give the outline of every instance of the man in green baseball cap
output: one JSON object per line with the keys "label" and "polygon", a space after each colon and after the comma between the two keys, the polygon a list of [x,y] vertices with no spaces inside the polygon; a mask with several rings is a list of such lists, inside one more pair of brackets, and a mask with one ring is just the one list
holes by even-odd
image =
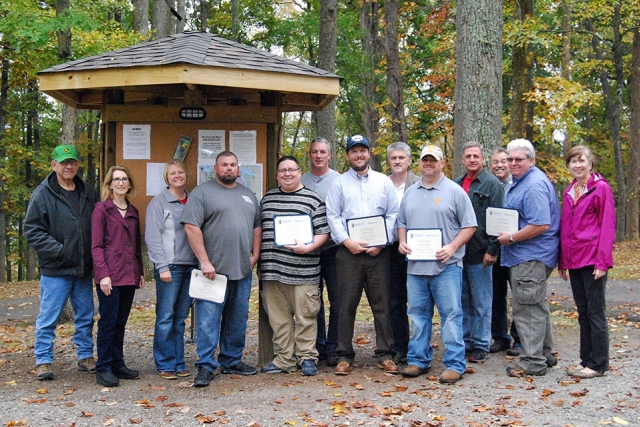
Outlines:
{"label": "man in green baseball cap", "polygon": [[76,347],[79,371],[95,372],[95,362],[93,356],[93,318],[94,308],[93,299],[91,241],[91,218],[94,205],[98,200],[96,192],[85,182],[77,176],[80,165],[77,149],[69,145],[59,145],[53,150],[51,165],[53,170],[34,191],[28,206],[25,220],[24,233],[29,244],[37,253],[40,273],[40,310],[37,318],[34,348],[37,377],[39,381],[52,380],[54,376],[51,367],[54,354],[54,342],[57,319],[69,299],[73,308],[75,332],[73,336]]}
{"label": "man in green baseball cap", "polygon": [[60,163],[66,160],[73,159],[71,160],[79,161],[79,158],[77,150],[74,146],[62,144],[57,146],[53,151],[52,157],[55,162]]}

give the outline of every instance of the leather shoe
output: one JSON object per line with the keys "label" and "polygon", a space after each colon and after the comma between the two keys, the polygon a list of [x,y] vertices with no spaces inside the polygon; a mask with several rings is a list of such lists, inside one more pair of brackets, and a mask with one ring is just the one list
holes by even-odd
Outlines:
{"label": "leather shoe", "polygon": [[575,369],[576,370],[569,370],[568,373],[571,377],[583,379],[588,379],[592,378],[601,377],[604,375],[604,372],[595,371],[589,372],[583,372],[583,370],[579,370]]}
{"label": "leather shoe", "polygon": [[490,345],[490,349],[489,352],[491,353],[495,353],[507,350],[510,348],[510,345],[504,343],[504,342],[499,341],[495,341]]}
{"label": "leather shoe", "polygon": [[139,376],[139,371],[133,370],[125,366],[113,371],[114,374],[117,378],[122,379],[137,379]]}
{"label": "leather shoe", "polygon": [[394,361],[390,359],[388,359],[381,362],[378,362],[377,367],[381,369],[386,373],[393,374],[398,374],[399,370],[398,367]]}
{"label": "leather shoe", "polygon": [[211,381],[214,377],[214,373],[205,368],[201,366],[198,368],[198,372],[194,381],[194,387],[205,387],[209,385]]}
{"label": "leather shoe", "polygon": [[97,383],[103,386],[108,387],[115,387],[119,386],[119,379],[110,371],[105,372],[96,372]]}
{"label": "leather shoe", "polygon": [[350,372],[352,365],[350,362],[344,361],[340,361],[335,368],[334,373],[337,375],[348,375]]}
{"label": "leather shoe", "polygon": [[428,373],[430,369],[430,367],[422,368],[416,365],[409,364],[408,366],[402,368],[400,371],[401,374],[406,377],[417,377],[424,374]]}
{"label": "leather shoe", "polygon": [[330,367],[334,367],[337,366],[338,363],[338,359],[336,353],[332,352],[331,352],[327,354],[326,365]]}
{"label": "leather shoe", "polygon": [[557,357],[552,353],[549,353],[546,357],[546,364],[548,368],[551,368],[557,365],[558,363]]}
{"label": "leather shoe", "polygon": [[540,371],[531,371],[520,368],[512,367],[506,367],[506,371],[509,377],[520,378],[526,376],[542,376],[546,375],[547,371],[546,367]]}
{"label": "leather shoe", "polygon": [[462,378],[462,375],[457,372],[453,371],[454,370],[447,369],[441,374],[439,378],[439,382],[447,384],[451,384],[456,382]]}

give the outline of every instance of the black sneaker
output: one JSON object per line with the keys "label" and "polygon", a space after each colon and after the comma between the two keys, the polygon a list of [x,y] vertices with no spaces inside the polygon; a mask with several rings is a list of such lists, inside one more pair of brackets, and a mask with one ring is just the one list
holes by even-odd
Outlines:
{"label": "black sneaker", "polygon": [[37,378],[40,381],[49,381],[54,379],[54,375],[51,369],[51,364],[41,364],[36,366]]}
{"label": "black sneaker", "polygon": [[273,363],[269,363],[261,368],[261,372],[266,374],[287,373],[289,373],[287,371],[279,367]]}
{"label": "black sneaker", "polygon": [[510,346],[510,345],[500,341],[494,341],[490,346],[490,353],[494,353],[501,352],[507,350],[509,350]]}
{"label": "black sneaker", "polygon": [[198,372],[196,377],[194,381],[194,387],[205,387],[209,385],[211,381],[214,377],[214,373],[205,368],[201,366],[198,368]]}
{"label": "black sneaker", "polygon": [[476,348],[471,353],[468,359],[469,362],[476,363],[482,363],[486,361],[487,359],[487,352],[483,350]]}
{"label": "black sneaker", "polygon": [[518,343],[514,343],[512,347],[508,350],[507,351],[507,355],[512,356],[519,356],[521,352],[522,348],[522,344]]}
{"label": "black sneaker", "polygon": [[125,366],[113,371],[113,373],[117,378],[122,379],[137,379],[139,376],[139,371],[133,370]]}
{"label": "black sneaker", "polygon": [[551,368],[557,365],[558,363],[557,357],[552,353],[549,353],[546,357],[546,364],[548,368]]}
{"label": "black sneaker", "polygon": [[330,367],[334,367],[337,366],[338,362],[338,358],[336,353],[334,352],[329,352],[331,353],[327,353],[327,356],[326,365]]}
{"label": "black sneaker", "polygon": [[231,367],[221,369],[221,374],[232,374],[243,375],[247,376],[256,374],[258,372],[258,368],[244,364],[243,362],[239,362]]}
{"label": "black sneaker", "polygon": [[115,376],[113,372],[107,371],[109,372],[96,372],[97,383],[103,386],[108,387],[115,387],[119,386],[119,379]]}

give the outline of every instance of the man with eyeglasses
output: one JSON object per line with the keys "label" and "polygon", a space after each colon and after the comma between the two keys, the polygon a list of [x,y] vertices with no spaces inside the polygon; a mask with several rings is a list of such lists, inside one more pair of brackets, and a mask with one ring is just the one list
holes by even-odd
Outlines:
{"label": "man with eyeglasses", "polygon": [[[237,156],[228,150],[217,154],[214,170],[215,179],[200,184],[190,194],[181,219],[191,247],[199,262],[203,275],[212,281],[218,273],[227,277],[227,286],[224,301],[219,303],[201,299],[195,299],[196,319],[196,349],[199,360],[195,363],[198,371],[194,382],[194,387],[205,387],[209,385],[219,364],[221,374],[252,375],[257,373],[257,368],[242,362],[248,317],[253,267],[259,259],[262,230],[259,205],[255,195],[250,189],[236,182],[239,175],[239,166]],[[220,348],[217,361],[213,358],[219,342]]]}
{"label": "man with eyeglasses", "polygon": [[486,231],[486,210],[490,207],[502,208],[504,194],[503,189],[498,179],[487,172],[484,168],[485,158],[481,144],[475,141],[471,141],[464,144],[462,148],[462,160],[466,173],[455,180],[467,194],[472,203],[478,226],[472,238],[467,242],[463,265],[463,281],[462,296],[464,340],[466,349],[469,353],[468,361],[474,363],[483,363],[487,358],[491,343],[491,319],[493,292],[492,269],[497,260],[500,246],[495,236],[489,236]]}
{"label": "man with eyeglasses", "polygon": [[[262,367],[261,372],[270,373],[294,372],[299,365],[303,376],[317,375],[318,352],[316,348],[317,320],[321,296],[318,286],[320,278],[320,255],[319,250],[329,238],[330,229],[327,223],[325,204],[318,194],[304,186],[301,182],[300,166],[296,158],[291,156],[284,156],[278,160],[277,179],[279,186],[267,192],[261,201],[262,239],[260,266],[263,300],[273,333],[273,343],[274,357],[272,362]],[[286,221],[293,215],[309,217],[311,232],[311,241],[294,239],[295,243],[290,241],[277,243],[277,225]]]}
{"label": "man with eyeglasses", "polygon": [[505,195],[504,208],[516,210],[519,215],[519,230],[513,233],[501,232],[498,240],[503,245],[501,265],[510,268],[510,280],[513,298],[512,303],[513,317],[523,346],[517,367],[507,367],[507,375],[514,377],[521,377],[527,375],[541,376],[547,374],[547,369],[558,364],[553,352],[553,340],[547,296],[547,280],[552,270],[556,267],[559,247],[559,220],[560,216],[557,195],[553,185],[542,171],[535,166],[535,151],[533,145],[526,139],[515,139],[507,145],[507,159],[513,179],[512,186]]}
{"label": "man with eyeglasses", "polygon": [[39,381],[52,380],[54,376],[51,366],[54,355],[54,343],[57,321],[67,301],[70,300],[74,313],[74,340],[78,360],[77,365],[79,371],[95,373],[95,360],[93,356],[93,319],[94,311],[92,274],[93,266],[91,254],[91,215],[98,197],[95,191],[77,175],[80,166],[78,153],[75,147],[68,145],[59,145],[53,150],[51,166],[53,170],[36,188],[30,200],[25,217],[24,233],[29,245],[37,252],[40,272],[40,310],[36,321],[34,350],[37,376]]}
{"label": "man with eyeglasses", "polygon": [[[493,342],[490,347],[490,353],[495,353],[507,350],[507,354],[511,356],[519,356],[522,347],[514,321],[508,331],[508,303],[507,299],[508,293],[509,269],[500,265],[500,257],[498,253],[498,261],[494,263],[492,272],[493,288],[491,331]],[[505,194],[512,185],[513,179],[507,161],[507,151],[503,148],[498,148],[492,152],[490,168],[493,174],[500,182]],[[510,339],[513,338],[513,347]]]}
{"label": "man with eyeglasses", "polygon": [[[335,367],[337,363],[337,344],[339,316],[339,298],[337,290],[337,276],[335,260],[338,247],[330,238],[321,249],[321,278],[319,283],[321,307],[317,317],[317,332],[316,347],[319,353],[319,361],[326,360],[327,366]],[[301,181],[304,186],[315,192],[325,201],[328,190],[335,179],[340,176],[338,172],[328,167],[332,154],[330,142],[321,137],[317,137],[310,143],[308,155],[310,162],[310,171],[302,175]],[[322,297],[324,285],[326,286],[329,303],[329,324],[327,329],[326,325],[324,302]]]}
{"label": "man with eyeglasses", "polygon": [[[398,202],[392,182],[384,175],[371,169],[369,165],[370,155],[369,141],[363,136],[355,135],[347,139],[346,154],[351,168],[335,180],[328,192],[326,202],[327,215],[333,240],[340,245],[336,257],[338,277],[338,292],[341,298],[340,303],[337,357],[339,362],[334,371],[335,375],[348,375],[353,365],[355,354],[352,343],[356,312],[364,289],[373,314],[376,337],[376,355],[379,368],[390,374],[398,374],[398,368],[393,359],[393,335],[389,315],[389,248],[386,246],[394,240]],[[376,246],[350,236],[347,221],[380,216],[386,225],[386,245]]]}

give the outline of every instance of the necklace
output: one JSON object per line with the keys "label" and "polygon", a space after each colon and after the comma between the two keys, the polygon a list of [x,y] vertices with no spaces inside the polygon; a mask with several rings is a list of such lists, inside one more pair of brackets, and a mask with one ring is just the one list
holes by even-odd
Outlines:
{"label": "necklace", "polygon": [[122,208],[116,204],[115,203],[114,201],[114,205],[116,206],[118,210],[123,211],[127,211],[128,207],[128,203],[125,208]]}

